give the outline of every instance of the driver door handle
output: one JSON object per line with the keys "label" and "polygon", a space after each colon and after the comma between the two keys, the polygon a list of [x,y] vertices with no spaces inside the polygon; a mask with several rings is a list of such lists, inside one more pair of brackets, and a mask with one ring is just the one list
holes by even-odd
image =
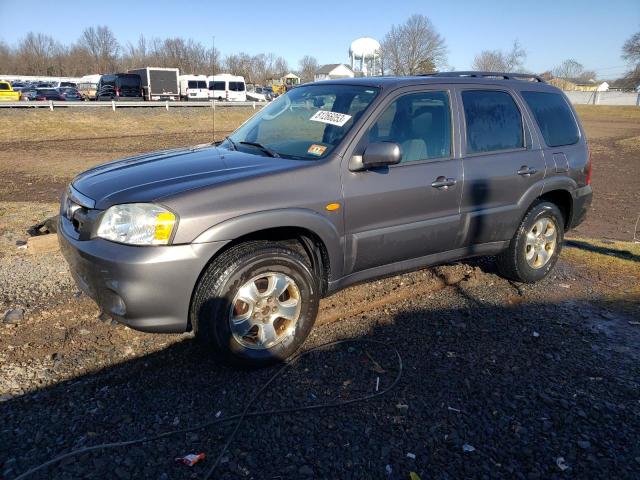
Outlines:
{"label": "driver door handle", "polygon": [[448,189],[448,187],[453,186],[456,184],[456,180],[453,178],[448,178],[443,176],[439,176],[436,180],[432,182],[431,186],[434,188],[443,189]]}

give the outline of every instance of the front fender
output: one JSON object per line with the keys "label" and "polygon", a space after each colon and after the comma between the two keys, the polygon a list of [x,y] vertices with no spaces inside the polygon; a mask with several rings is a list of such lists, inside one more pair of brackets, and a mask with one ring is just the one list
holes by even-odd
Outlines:
{"label": "front fender", "polygon": [[206,243],[220,241],[231,241],[240,237],[261,231],[276,228],[302,228],[316,234],[324,244],[328,253],[330,264],[331,279],[340,278],[343,272],[344,254],[342,237],[330,219],[312,210],[299,208],[281,209],[264,211],[238,216],[215,225],[202,232],[192,243]]}

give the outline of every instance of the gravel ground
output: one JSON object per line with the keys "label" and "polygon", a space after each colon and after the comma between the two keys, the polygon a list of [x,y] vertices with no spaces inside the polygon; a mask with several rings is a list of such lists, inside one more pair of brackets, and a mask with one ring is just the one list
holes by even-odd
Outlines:
{"label": "gravel ground", "polygon": [[[257,411],[353,398],[386,387],[398,373],[392,346],[401,352],[404,368],[400,383],[384,397],[346,407],[286,415],[249,417],[241,427],[213,478],[277,479],[282,478],[408,478],[411,471],[424,478],[640,478],[640,341],[640,328],[633,319],[611,309],[602,281],[589,281],[568,260],[561,261],[554,275],[537,285],[515,285],[496,276],[489,260],[476,260],[417,272],[350,288],[323,301],[320,320],[303,349],[339,339],[373,339],[387,343],[387,348],[356,343],[327,348],[302,359],[254,403]],[[9,479],[58,454],[77,447],[141,437],[239,413],[256,389],[274,373],[274,368],[252,371],[236,370],[216,363],[187,335],[150,335],[98,321],[95,305],[68,285],[57,254],[41,257],[17,256],[28,264],[11,263],[10,268],[48,278],[40,287],[50,292],[55,306],[42,309],[34,299],[48,296],[39,289],[26,294],[17,287],[9,292],[25,305],[25,319],[1,327],[0,476]],[[230,423],[123,449],[86,454],[37,473],[33,478],[73,479],[78,478],[201,478],[216,458],[234,425]],[[174,463],[176,456],[205,451],[208,459],[192,468]],[[51,275],[37,269],[40,261],[49,265]]]}

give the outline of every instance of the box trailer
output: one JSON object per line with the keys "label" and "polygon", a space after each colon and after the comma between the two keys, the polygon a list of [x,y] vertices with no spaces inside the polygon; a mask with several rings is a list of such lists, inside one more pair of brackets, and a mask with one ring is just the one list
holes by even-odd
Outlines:
{"label": "box trailer", "polygon": [[128,73],[133,73],[137,74],[141,77],[145,100],[179,100],[180,93],[179,90],[179,70],[175,68],[145,67],[145,68],[134,69],[128,70]]}

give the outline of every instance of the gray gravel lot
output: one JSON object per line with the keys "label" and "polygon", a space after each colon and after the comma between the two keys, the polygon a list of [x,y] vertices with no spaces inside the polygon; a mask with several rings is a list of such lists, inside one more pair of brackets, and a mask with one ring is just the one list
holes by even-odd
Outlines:
{"label": "gray gravel lot", "polygon": [[[401,350],[405,369],[399,385],[383,398],[338,409],[246,419],[213,478],[407,478],[412,470],[424,478],[638,478],[640,474],[640,366],[640,329],[598,300],[593,284],[580,277],[569,263],[561,261],[554,276],[534,286],[514,285],[495,275],[490,261],[479,260],[417,272],[355,287],[324,300],[320,321],[304,348],[343,338],[380,340]],[[254,392],[275,370],[241,371],[217,364],[189,336],[147,335],[96,320],[97,309],[84,297],[76,297],[63,281],[42,284],[65,302],[50,309],[29,308],[21,324],[3,326],[2,349],[3,401],[0,405],[0,473],[9,479],[37,464],[73,448],[159,433],[238,413]],[[392,349],[358,344],[342,345],[309,355],[278,380],[254,405],[260,410],[346,399],[374,391],[378,377],[381,389],[395,377],[397,367]],[[124,449],[85,454],[52,467],[32,478],[202,478],[233,428],[233,422]],[[192,468],[174,463],[174,457],[203,451],[208,459]]]}

